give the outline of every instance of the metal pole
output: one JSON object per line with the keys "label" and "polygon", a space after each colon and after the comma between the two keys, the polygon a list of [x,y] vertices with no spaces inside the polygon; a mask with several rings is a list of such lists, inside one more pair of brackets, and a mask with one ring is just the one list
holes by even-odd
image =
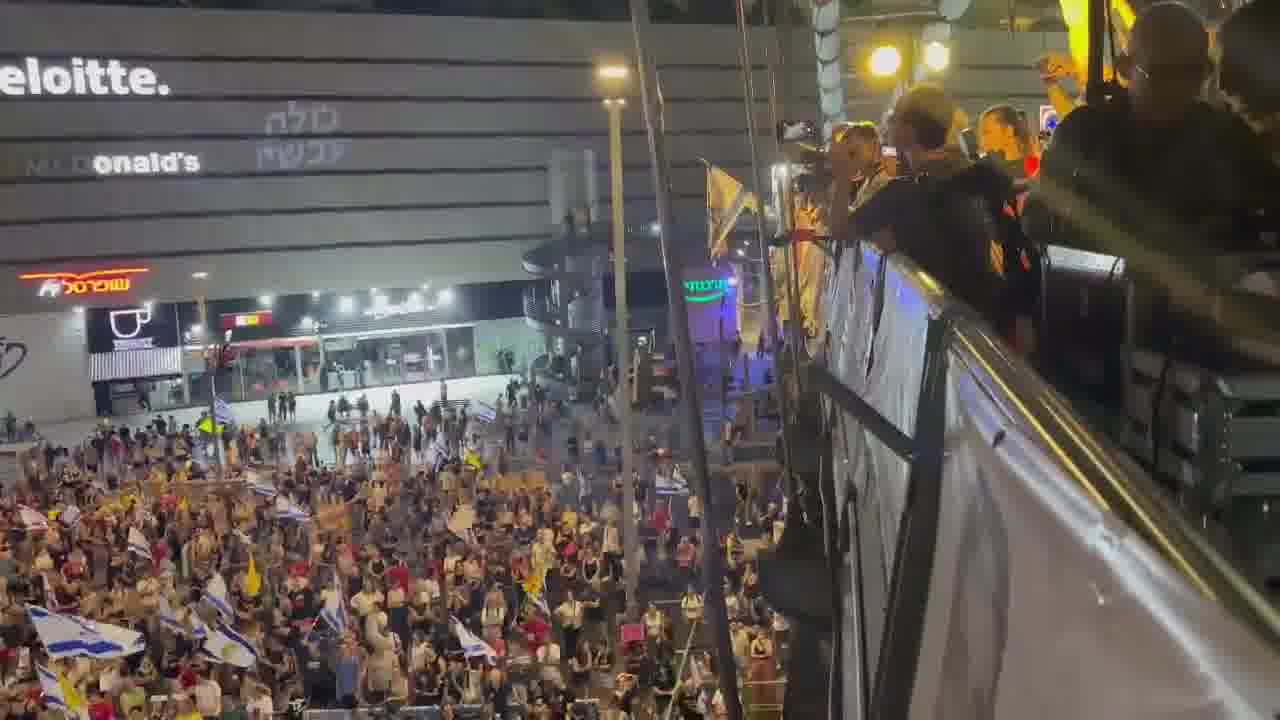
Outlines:
{"label": "metal pole", "polygon": [[[770,258],[770,250],[764,227],[764,214],[762,206],[756,224],[758,244],[766,290],[769,319],[767,324],[774,362],[775,383],[782,422],[782,437],[785,463],[791,461],[793,444],[788,425],[789,418],[788,387],[786,376],[781,372],[780,361],[783,357],[781,350],[774,344],[779,335],[777,331],[778,314],[776,293]],[[748,31],[743,0],[736,0],[737,21],[740,34],[740,62],[743,79],[744,103],[752,172],[751,182],[758,200],[763,197],[760,190],[764,185],[761,179],[755,112],[755,97]],[[788,273],[788,283],[790,316],[794,319],[797,315],[797,311],[792,282],[792,273]],[[786,472],[784,476],[789,494],[795,494],[795,489],[790,473]],[[793,353],[792,377],[798,377],[798,355]],[[784,258],[791,258],[789,248]],[[792,321],[789,325],[793,330],[796,323]]]}
{"label": "metal pole", "polygon": [[640,88],[648,140],[659,227],[659,239],[673,324],[672,331],[677,359],[682,404],[691,438],[692,470],[695,491],[699,494],[705,508],[702,529],[703,547],[702,572],[705,584],[705,608],[714,642],[720,687],[725,703],[728,720],[741,720],[743,716],[739,694],[736,662],[732,650],[724,595],[721,580],[725,575],[716,527],[718,518],[712,496],[706,446],[694,367],[687,311],[683,291],[683,274],[673,235],[674,226],[668,183],[665,138],[659,129],[656,80],[656,72],[645,51],[644,36],[649,24],[649,0],[629,0],[640,80]]}
{"label": "metal pole", "polygon": [[616,403],[621,432],[621,470],[623,482],[623,498],[622,529],[624,549],[625,596],[628,617],[637,610],[637,592],[639,572],[638,531],[633,515],[635,503],[635,486],[633,480],[634,448],[630,396],[626,369],[630,367],[629,317],[625,237],[622,128],[622,110],[626,102],[621,98],[611,98],[604,101],[609,118],[612,228],[615,296],[615,344],[619,381],[615,390]]}
{"label": "metal pole", "polygon": [[726,360],[724,326],[724,317],[726,306],[727,294],[721,294],[718,320],[719,364],[719,396],[721,407],[720,413],[721,427],[721,438],[724,438],[723,426],[728,420],[728,410],[727,405],[729,366]]}
{"label": "metal pole", "polygon": [[222,439],[218,432],[218,424],[215,407],[216,399],[216,373],[218,366],[217,345],[208,341],[212,338],[212,332],[209,324],[206,298],[202,294],[197,300],[199,314],[201,326],[206,342],[205,347],[206,365],[209,377],[210,394],[208,406],[211,434],[215,449],[216,476],[218,481],[222,481],[225,475],[223,457],[223,448]]}

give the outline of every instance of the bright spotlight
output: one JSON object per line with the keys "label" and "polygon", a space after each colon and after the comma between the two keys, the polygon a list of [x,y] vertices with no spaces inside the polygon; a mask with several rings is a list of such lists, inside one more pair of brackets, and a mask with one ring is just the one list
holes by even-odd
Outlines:
{"label": "bright spotlight", "polygon": [[312,291],[311,294],[312,299],[319,299],[321,295],[321,291]]}
{"label": "bright spotlight", "polygon": [[355,303],[354,298],[347,296],[339,297],[338,308],[341,313],[348,314],[354,311],[355,307]]}
{"label": "bright spotlight", "polygon": [[455,298],[454,290],[447,288],[439,291],[437,298],[437,303],[441,305],[451,305]]}
{"label": "bright spotlight", "polygon": [[146,300],[143,304],[144,309],[149,311],[154,308],[155,300]]}
{"label": "bright spotlight", "polygon": [[421,293],[414,291],[409,294],[407,299],[410,304],[416,306],[421,305],[423,299]]}
{"label": "bright spotlight", "polygon": [[199,280],[207,279],[209,277],[209,273],[205,271],[197,271],[192,273],[192,278]]}
{"label": "bright spotlight", "polygon": [[869,68],[872,76],[883,78],[892,77],[898,73],[902,65],[902,55],[897,47],[890,45],[885,45],[876,48],[871,54],[869,60]]}
{"label": "bright spotlight", "polygon": [[72,307],[73,313],[79,314],[83,314],[85,311],[85,307],[81,305],[77,305]]}
{"label": "bright spotlight", "polygon": [[624,80],[629,77],[630,71],[626,65],[604,65],[597,68],[597,77],[603,80],[609,80],[613,81]]}
{"label": "bright spotlight", "polygon": [[745,257],[746,253],[745,249],[739,248],[737,251],[737,255],[740,257]]}
{"label": "bright spotlight", "polygon": [[650,223],[648,227],[648,230],[651,235],[656,237],[661,234],[661,226],[659,222],[655,220]]}
{"label": "bright spotlight", "polygon": [[949,47],[942,43],[937,41],[933,41],[924,46],[923,53],[923,62],[928,69],[934,72],[940,72],[944,70],[948,67],[950,59],[950,52]]}
{"label": "bright spotlight", "polygon": [[300,327],[307,329],[314,329],[315,324],[315,320],[309,316],[304,316],[300,321]]}
{"label": "bright spotlight", "polygon": [[731,276],[727,279],[727,283],[729,287],[737,287],[739,283],[737,276]]}
{"label": "bright spotlight", "polygon": [[197,335],[201,334],[203,330],[203,326],[197,323],[192,325],[190,329],[190,335]]}
{"label": "bright spotlight", "polygon": [[273,304],[274,300],[273,296],[268,294],[258,297],[259,304],[265,307],[269,307]]}

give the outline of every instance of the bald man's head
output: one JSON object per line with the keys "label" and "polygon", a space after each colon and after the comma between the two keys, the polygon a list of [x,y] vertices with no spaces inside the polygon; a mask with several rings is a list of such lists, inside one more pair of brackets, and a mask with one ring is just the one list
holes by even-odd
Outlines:
{"label": "bald man's head", "polygon": [[1127,55],[1120,68],[1128,79],[1134,107],[1144,122],[1158,124],[1176,121],[1189,109],[1200,96],[1210,68],[1208,34],[1202,19],[1187,6],[1174,2],[1159,2],[1149,7],[1136,21],[1131,34]]}

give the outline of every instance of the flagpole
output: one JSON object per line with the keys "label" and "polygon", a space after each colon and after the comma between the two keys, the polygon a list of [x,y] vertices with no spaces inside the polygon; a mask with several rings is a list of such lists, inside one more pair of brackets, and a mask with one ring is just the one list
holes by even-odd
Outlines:
{"label": "flagpole", "polygon": [[[749,39],[743,0],[736,0],[735,4],[740,38],[740,62],[743,81],[744,105],[752,175],[751,180],[757,200],[757,212],[756,233],[765,286],[768,321],[764,326],[768,330],[774,365],[775,384],[782,423],[781,432],[784,456],[783,461],[784,467],[793,456],[791,434],[788,430],[789,408],[786,376],[780,367],[783,354],[774,341],[781,335],[777,332],[778,312],[775,280],[773,276],[770,255],[770,246],[765,233],[765,216],[761,191],[764,184],[761,178],[755,110],[755,97]],[[794,299],[789,291],[789,309],[792,319],[796,316]],[[789,491],[793,484],[790,480],[790,473],[785,471],[783,475]],[[799,369],[793,361],[792,375],[797,375]],[[787,290],[791,290],[792,284],[788,275]],[[791,256],[788,248],[786,257]],[[788,325],[795,326],[794,320]]]}
{"label": "flagpole", "polygon": [[691,441],[692,467],[695,490],[701,497],[705,509],[702,527],[705,604],[714,641],[720,686],[724,698],[728,720],[741,720],[743,716],[739,694],[736,661],[732,651],[723,588],[720,579],[724,577],[723,559],[719,550],[719,537],[715,529],[717,517],[712,496],[702,414],[700,409],[687,310],[683,290],[683,273],[674,243],[674,222],[670,202],[665,137],[661,131],[656,83],[656,71],[645,50],[644,39],[650,20],[648,0],[629,0],[643,110],[647,134],[659,225],[658,232],[671,315],[672,337],[676,352],[681,399]]}

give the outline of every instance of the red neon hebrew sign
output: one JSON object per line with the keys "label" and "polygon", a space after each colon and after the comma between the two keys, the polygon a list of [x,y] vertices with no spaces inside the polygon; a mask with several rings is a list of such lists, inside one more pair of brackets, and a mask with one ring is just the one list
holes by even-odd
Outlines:
{"label": "red neon hebrew sign", "polygon": [[63,295],[113,294],[128,292],[131,288],[132,276],[149,272],[149,268],[114,268],[78,274],[67,272],[30,273],[19,275],[20,280],[37,280],[42,281],[38,291],[38,297],[57,297]]}

